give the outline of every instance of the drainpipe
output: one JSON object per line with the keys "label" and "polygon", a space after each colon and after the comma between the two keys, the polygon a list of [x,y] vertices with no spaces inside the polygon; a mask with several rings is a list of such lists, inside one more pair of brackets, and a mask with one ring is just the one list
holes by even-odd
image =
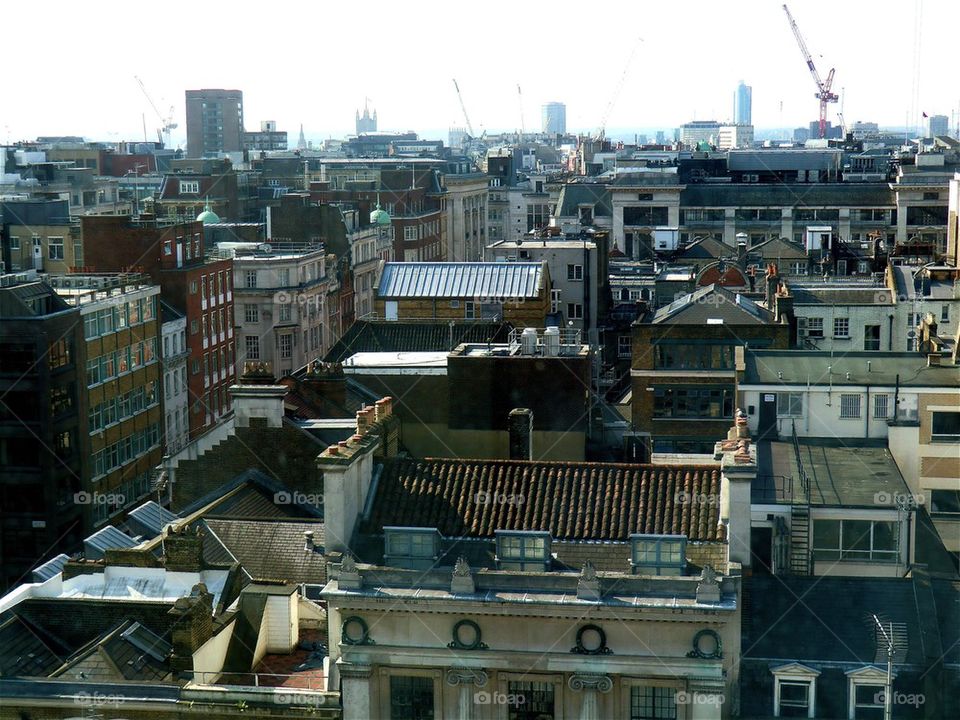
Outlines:
{"label": "drainpipe", "polygon": [[865,419],[865,439],[869,439],[870,421],[870,404],[869,400],[870,396],[870,386],[868,383],[866,386]]}
{"label": "drainpipe", "polygon": [[888,317],[889,328],[888,339],[888,351],[892,352],[893,350],[894,321],[894,315],[891,313]]}

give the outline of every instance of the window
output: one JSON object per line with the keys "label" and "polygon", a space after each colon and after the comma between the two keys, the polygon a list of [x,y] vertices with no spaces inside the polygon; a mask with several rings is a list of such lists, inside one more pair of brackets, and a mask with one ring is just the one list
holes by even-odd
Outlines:
{"label": "window", "polygon": [[623,358],[630,358],[632,355],[632,337],[629,335],[620,335],[618,338],[618,357]]}
{"label": "window", "polygon": [[279,322],[290,322],[292,314],[292,303],[284,303],[279,305]]}
{"label": "window", "polygon": [[788,393],[777,393],[777,417],[790,417],[795,418],[803,416],[803,393],[786,392]]}
{"label": "window", "polygon": [[676,343],[668,340],[657,342],[654,349],[655,368],[698,370],[734,369],[735,346],[731,344],[711,343],[700,343],[696,344]]}
{"label": "window", "polygon": [[711,418],[717,419],[733,417],[735,393],[732,388],[704,386],[669,386],[656,388],[654,394],[654,418],[686,418],[690,419]]}
{"label": "window", "polygon": [[807,333],[809,337],[818,338],[824,338],[824,328],[823,330],[824,320],[820,317],[811,317],[807,319]]}
{"label": "window", "polygon": [[279,357],[282,359],[290,359],[292,356],[292,335],[288,334],[283,334],[278,337],[279,343]]}
{"label": "window", "polygon": [[931,499],[930,508],[932,513],[937,513],[960,514],[960,491],[956,490],[930,490]]}
{"label": "window", "polygon": [[556,313],[560,311],[561,294],[562,290],[555,288],[551,290],[551,313]]}
{"label": "window", "polygon": [[516,698],[518,702],[507,706],[507,720],[526,720],[555,717],[555,685],[551,682],[508,681],[507,685],[508,695]]}
{"label": "window", "polygon": [[52,260],[64,260],[64,241],[63,237],[50,237],[48,240],[48,257]]}
{"label": "window", "polygon": [[582,304],[578,303],[567,303],[567,315],[568,319],[574,320],[578,320],[583,318],[583,308]]}
{"label": "window", "polygon": [[673,720],[677,718],[676,697],[677,691],[674,687],[652,686],[631,686],[630,691],[630,720]]}
{"label": "window", "polygon": [[944,303],[941,307],[940,317],[940,321],[944,323],[949,322],[949,305]]}
{"label": "window", "polygon": [[244,304],[244,319],[246,323],[259,323],[259,307],[255,304]]}
{"label": "window", "polygon": [[191,320],[190,331],[191,335],[196,335],[199,331],[199,321],[195,318]]}
{"label": "window", "polygon": [[428,677],[406,676],[392,675],[390,679],[390,720],[434,720],[434,703],[433,680]]}
{"label": "window", "polygon": [[172,255],[172,241],[169,237],[163,240],[163,255]]}
{"label": "window", "polygon": [[807,717],[810,709],[810,698],[812,683],[803,681],[783,681],[777,683],[777,691],[779,695],[779,717]]}
{"label": "window", "polygon": [[789,274],[796,275],[807,275],[807,271],[808,267],[806,261],[795,261],[790,263],[789,268]]}
{"label": "window", "polygon": [[889,415],[889,395],[886,394],[874,395],[873,414],[873,419],[887,419]]}
{"label": "window", "polygon": [[895,562],[898,557],[899,523],[895,521],[843,520],[815,520],[813,524],[813,549],[814,559],[820,561],[833,561],[842,560],[866,562]]}
{"label": "window", "polygon": [[278,269],[278,286],[285,287],[290,285],[290,272],[288,268]]}
{"label": "window", "polygon": [[246,270],[245,273],[245,288],[257,288],[257,270]]}
{"label": "window", "polygon": [[835,338],[849,338],[849,318],[835,318],[833,324],[833,334]]}
{"label": "window", "polygon": [[960,441],[960,412],[952,411],[932,411],[931,434],[931,438],[932,442],[956,442]]}
{"label": "window", "polygon": [[853,419],[859,419],[861,416],[861,396],[858,394],[841,394],[840,399],[840,418]]}
{"label": "window", "polygon": [[548,570],[550,562],[551,537],[548,532],[522,531],[514,532],[495,530],[498,567],[503,570],[533,571],[540,572]]}
{"label": "window", "polygon": [[630,536],[631,544],[631,565],[635,574],[654,575],[683,575],[686,568],[685,552],[686,535],[635,534]]}
{"label": "window", "polygon": [[386,564],[411,569],[428,569],[433,565],[439,554],[440,535],[435,528],[427,528],[384,527]]}
{"label": "window", "polygon": [[583,265],[569,264],[567,266],[567,280],[579,281],[583,279]]}
{"label": "window", "polygon": [[181,180],[179,183],[179,194],[199,194],[199,181],[191,181]]}
{"label": "window", "polygon": [[850,716],[856,720],[865,719],[874,719],[881,720],[884,716],[884,698],[885,686],[881,684],[865,684],[851,680],[851,703],[853,707],[853,714]]}
{"label": "window", "polygon": [[880,325],[864,325],[864,351],[880,351]]}
{"label": "window", "polygon": [[465,319],[470,319],[468,320],[476,319],[476,307],[474,301],[467,301],[464,303],[465,313]]}

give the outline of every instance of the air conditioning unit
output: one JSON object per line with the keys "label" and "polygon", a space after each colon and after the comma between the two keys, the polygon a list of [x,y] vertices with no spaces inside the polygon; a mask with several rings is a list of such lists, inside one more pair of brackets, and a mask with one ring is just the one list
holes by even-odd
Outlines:
{"label": "air conditioning unit", "polygon": [[808,319],[804,317],[799,317],[801,318],[797,318],[797,329],[799,337],[808,337]]}

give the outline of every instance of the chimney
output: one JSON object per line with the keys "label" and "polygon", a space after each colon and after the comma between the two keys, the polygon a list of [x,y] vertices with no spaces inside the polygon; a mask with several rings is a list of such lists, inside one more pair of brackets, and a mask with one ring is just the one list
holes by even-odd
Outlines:
{"label": "chimney", "polygon": [[239,379],[237,385],[231,386],[230,391],[232,396],[236,427],[263,426],[277,428],[282,426],[284,415],[284,400],[287,390],[285,385],[277,385],[268,363],[255,363],[249,362],[244,364],[244,372]]}
{"label": "chimney", "polygon": [[516,408],[511,410],[508,416],[509,450],[509,459],[514,460],[532,460],[533,450],[532,444],[533,438],[533,410],[526,408]]}
{"label": "chimney", "polygon": [[375,422],[382,422],[392,415],[392,405],[393,401],[392,397],[388,396],[375,402]]}
{"label": "chimney", "polygon": [[373,456],[379,445],[380,438],[375,435],[366,435],[357,440],[355,435],[350,441],[331,445],[316,458],[317,466],[323,477],[325,519],[324,553],[349,552],[349,545],[358,519],[367,501],[373,474]]}
{"label": "chimney", "polygon": [[729,561],[741,563],[744,569],[749,569],[752,562],[750,539],[751,527],[751,487],[757,476],[756,447],[751,444],[746,416],[738,409],[735,423],[728,433],[728,439],[716,444],[715,458],[721,461],[720,521],[726,527]]}
{"label": "chimney", "polygon": [[193,673],[193,654],[213,636],[212,622],[213,596],[202,582],[193,586],[190,596],[179,598],[167,613],[174,618],[171,634],[171,641],[173,652],[170,661],[171,669],[179,675]]}
{"label": "chimney", "polygon": [[765,281],[766,281],[765,292],[766,307],[772,311],[774,307],[774,298],[779,282],[778,268],[774,262],[767,265]]}
{"label": "chimney", "polygon": [[205,569],[203,558],[203,536],[199,528],[195,531],[191,530],[186,524],[179,529],[172,526],[167,529],[163,544],[166,570],[178,572],[189,572],[198,573]]}
{"label": "chimney", "polygon": [[302,382],[321,399],[339,407],[344,407],[346,403],[346,380],[341,363],[329,363],[316,360],[308,365],[307,371]]}

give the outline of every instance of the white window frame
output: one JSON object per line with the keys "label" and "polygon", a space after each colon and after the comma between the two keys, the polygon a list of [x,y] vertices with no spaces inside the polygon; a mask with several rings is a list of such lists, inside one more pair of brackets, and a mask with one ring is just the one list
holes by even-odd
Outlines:
{"label": "white window frame", "polygon": [[[860,419],[862,416],[862,399],[860,393],[842,393],[840,396],[840,419]],[[854,406],[856,412],[853,414]]]}
{"label": "white window frame", "polygon": [[544,572],[548,570],[552,559],[551,550],[552,538],[549,532],[533,531],[508,531],[496,530],[495,535],[497,563],[499,568],[523,571]]}
{"label": "white window frame", "polygon": [[259,306],[256,304],[251,303],[247,304],[244,304],[244,323],[259,323],[260,319],[259,314]]}
{"label": "white window frame", "polygon": [[[849,317],[838,317],[833,319],[833,337],[835,338],[846,339],[850,337],[849,330],[850,332]],[[844,330],[842,333],[837,331],[841,326]]]}
{"label": "white window frame", "polygon": [[[869,666],[846,672],[848,680],[848,720],[855,720],[857,716],[856,689],[862,686],[879,688],[879,692],[884,692],[886,681],[886,672],[875,667]],[[893,673],[891,681],[896,678],[896,673]],[[868,707],[874,708],[878,705],[872,705]]]}
{"label": "white window frame", "polygon": [[281,359],[291,359],[293,354],[293,334],[278,334],[278,357]]}
{"label": "white window frame", "polygon": [[567,303],[567,318],[571,320],[583,320],[583,305],[580,303]]}
{"label": "white window frame", "polygon": [[[778,418],[803,418],[804,392],[778,392],[776,401]],[[781,409],[784,404],[787,409]],[[799,408],[795,407],[799,404]]]}
{"label": "white window frame", "polygon": [[807,336],[814,338],[824,338],[824,319],[821,317],[809,317],[807,320]]}
{"label": "white window frame", "polygon": [[183,195],[186,194],[195,195],[199,194],[199,181],[195,180],[179,180],[179,194]]}
{"label": "white window frame", "polygon": [[[652,575],[683,575],[686,568],[686,550],[687,536],[671,534],[632,534],[629,538],[631,543],[630,554],[631,568],[635,574]],[[655,549],[656,560],[652,561],[638,559],[638,550],[642,548],[649,549],[652,545]],[[679,548],[679,560],[664,559],[666,549],[670,550],[670,556],[677,555],[675,548]]]}
{"label": "white window frame", "polygon": [[618,357],[623,358],[627,358],[632,357],[632,335],[620,335],[618,338]]}
{"label": "white window frame", "polygon": [[245,356],[247,360],[260,360],[260,348],[259,337],[255,335],[247,335],[245,338],[245,343],[244,347],[245,351]]}
{"label": "white window frame", "polygon": [[808,688],[807,718],[814,718],[816,706],[816,690],[817,680],[821,673],[807,666],[797,663],[790,664],[770,669],[775,678],[774,695],[774,717],[781,717],[781,688],[783,684],[795,685],[806,684]]}
{"label": "white window frame", "polygon": [[889,394],[878,394],[873,396],[873,419],[877,419],[881,420],[889,418],[890,398]]}
{"label": "white window frame", "polygon": [[583,266],[578,264],[567,264],[567,281],[583,281]]}

